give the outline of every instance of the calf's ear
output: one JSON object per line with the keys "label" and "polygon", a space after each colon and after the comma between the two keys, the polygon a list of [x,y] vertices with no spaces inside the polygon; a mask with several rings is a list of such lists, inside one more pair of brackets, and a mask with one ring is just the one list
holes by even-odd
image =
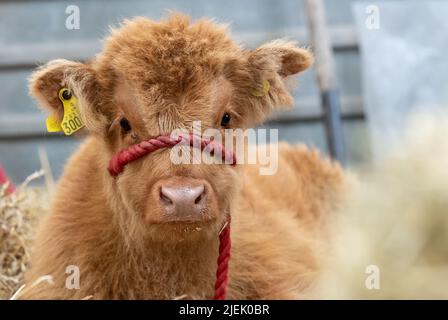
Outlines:
{"label": "calf's ear", "polygon": [[275,40],[261,46],[254,50],[248,52],[244,63],[244,67],[235,60],[228,64],[229,75],[228,78],[234,83],[235,93],[239,96],[235,99],[236,104],[240,104],[239,111],[246,120],[246,126],[252,126],[262,121],[269,115],[271,111],[277,108],[288,107],[293,105],[294,100],[289,91],[285,80],[289,76],[297,74],[309,68],[313,62],[313,57],[310,51],[304,48],[299,47],[293,42],[281,40]]}
{"label": "calf's ear", "polygon": [[93,133],[103,133],[107,123],[107,115],[104,109],[104,97],[102,97],[103,91],[98,81],[96,72],[87,64],[60,59],[49,62],[32,73],[29,79],[29,92],[38,102],[41,108],[49,112],[60,122],[64,115],[63,106],[59,97],[59,91],[63,88],[68,88],[77,99],[79,112],[88,130]]}
{"label": "calf's ear", "polygon": [[282,40],[274,40],[263,45],[251,52],[249,58],[249,63],[258,82],[261,82],[261,87],[263,90],[263,82],[269,81],[269,90],[272,107],[285,107],[293,105],[293,99],[285,85],[285,78],[289,76],[297,74],[306,70],[313,64],[313,56],[307,49],[299,47],[293,42]]}
{"label": "calf's ear", "polygon": [[295,42],[280,40],[274,40],[263,45],[251,52],[250,58],[249,59],[252,64],[262,72],[268,72],[275,71],[281,78],[299,73],[309,68],[313,62],[313,57],[310,51],[304,48],[298,47]]}

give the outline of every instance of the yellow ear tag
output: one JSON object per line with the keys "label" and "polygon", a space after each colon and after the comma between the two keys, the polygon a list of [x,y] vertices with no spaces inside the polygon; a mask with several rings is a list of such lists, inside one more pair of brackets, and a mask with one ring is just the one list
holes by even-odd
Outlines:
{"label": "yellow ear tag", "polygon": [[77,106],[78,104],[77,98],[73,95],[70,90],[66,88],[62,88],[59,92],[59,98],[63,104],[64,114],[61,124],[59,125],[56,120],[53,116],[49,116],[46,121],[47,125],[47,128],[49,132],[63,131],[65,135],[70,135],[74,133],[85,126],[82,120]]}
{"label": "yellow ear tag", "polygon": [[46,122],[47,131],[50,132],[58,132],[62,131],[62,128],[57,119],[52,115],[51,115],[47,117]]}
{"label": "yellow ear tag", "polygon": [[264,79],[263,81],[262,79],[262,84],[261,88],[252,92],[252,96],[253,95],[257,97],[262,97],[268,94],[268,93],[270,89],[270,85],[269,81]]}

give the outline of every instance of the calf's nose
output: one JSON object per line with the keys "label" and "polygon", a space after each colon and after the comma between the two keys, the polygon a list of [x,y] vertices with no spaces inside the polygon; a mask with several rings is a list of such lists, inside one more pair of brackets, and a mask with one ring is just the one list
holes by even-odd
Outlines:
{"label": "calf's nose", "polygon": [[203,210],[206,203],[206,194],[204,184],[198,185],[176,185],[172,186],[168,185],[162,185],[160,191],[160,200],[162,207],[165,211],[167,219],[173,221],[198,221],[202,219]]}

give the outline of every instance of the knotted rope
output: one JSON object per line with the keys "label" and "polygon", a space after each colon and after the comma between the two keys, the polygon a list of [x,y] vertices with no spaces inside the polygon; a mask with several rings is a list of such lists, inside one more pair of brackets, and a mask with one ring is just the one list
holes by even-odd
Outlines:
{"label": "knotted rope", "polygon": [[[215,156],[220,155],[225,164],[236,165],[236,157],[234,152],[230,150],[226,150],[222,144],[214,140],[197,136],[192,134],[188,135],[180,135],[176,138],[173,138],[168,135],[164,135],[151,139],[143,141],[119,152],[113,156],[109,163],[108,172],[114,177],[120,174],[124,169],[127,164],[146,155],[163,148],[171,148],[179,144],[200,148],[202,151],[206,151],[211,155]],[[215,286],[214,300],[224,300],[226,296],[231,245],[230,232],[230,213],[229,218],[219,235],[219,253],[217,263]]]}

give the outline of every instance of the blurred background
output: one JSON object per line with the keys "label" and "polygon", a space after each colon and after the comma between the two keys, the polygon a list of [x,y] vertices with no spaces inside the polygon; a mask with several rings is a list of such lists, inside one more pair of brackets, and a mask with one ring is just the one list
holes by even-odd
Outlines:
{"label": "blurred background", "polygon": [[[138,15],[157,20],[171,11],[180,11],[196,18],[207,16],[223,23],[229,23],[232,35],[247,48],[253,48],[272,39],[286,37],[303,45],[312,45],[308,18],[303,0],[235,0],[221,1],[199,0],[157,0],[147,1],[139,0],[119,1],[107,0],[73,1],[6,1],[0,0],[0,163],[14,183],[20,183],[31,173],[41,168],[43,149],[56,179],[60,175],[66,159],[81,141],[74,138],[46,132],[45,121],[46,115],[36,108],[36,104],[27,94],[27,78],[35,67],[57,57],[85,61],[101,50],[101,38],[107,35],[109,26],[116,26],[123,19]],[[328,34],[333,55],[342,126],[340,137],[345,143],[344,155],[349,167],[358,167],[369,163],[399,141],[398,136],[407,112],[415,108],[437,109],[448,97],[443,78],[448,72],[443,53],[446,45],[448,3],[444,1],[383,1],[325,0],[324,4]],[[268,128],[279,128],[279,139],[315,146],[327,154],[328,146],[320,92],[315,67],[301,76],[295,93],[296,104],[292,110],[275,114],[264,126]],[[73,5],[79,8],[79,28],[71,29],[66,26]]]}

